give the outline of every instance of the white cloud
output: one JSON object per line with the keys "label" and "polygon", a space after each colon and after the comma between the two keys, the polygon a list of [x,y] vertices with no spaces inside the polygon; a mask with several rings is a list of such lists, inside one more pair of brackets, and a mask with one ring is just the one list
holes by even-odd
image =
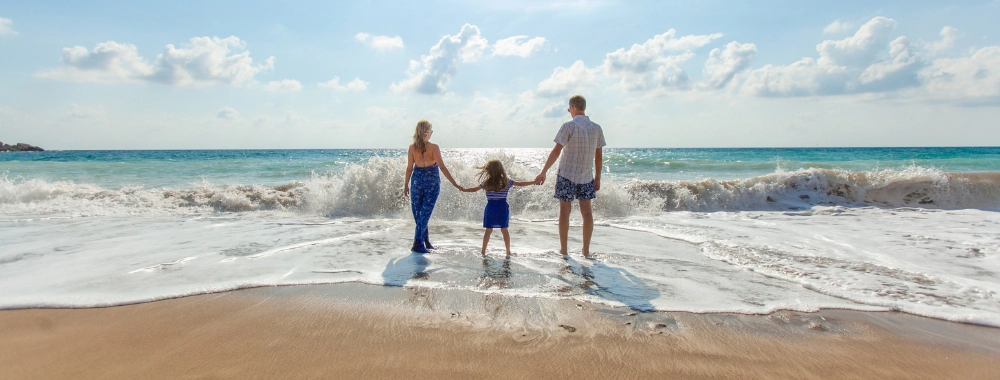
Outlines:
{"label": "white cloud", "polygon": [[1000,46],[988,46],[977,51],[969,57],[957,58],[943,58],[934,60],[930,65],[919,72],[919,76],[925,83],[924,89],[930,98],[942,100],[950,100],[973,105],[985,103],[995,104],[1000,102]]}
{"label": "white cloud", "polygon": [[929,54],[935,55],[943,53],[953,48],[955,43],[958,39],[959,33],[958,29],[948,26],[944,26],[940,32],[941,40],[925,44],[925,48]]}
{"label": "white cloud", "polygon": [[920,84],[917,73],[924,66],[916,54],[911,52],[909,39],[901,35],[890,43],[890,58],[873,64],[864,70],[860,75],[859,91],[872,92],[887,91],[907,87],[916,86]]}
{"label": "white cloud", "polygon": [[12,25],[14,24],[12,20],[0,17],[0,36],[15,36],[20,34],[14,30]]}
{"label": "white cloud", "polygon": [[84,107],[77,104],[71,104],[70,108],[68,112],[68,116],[72,118],[80,118],[84,119],[91,118],[97,118],[105,116],[106,112],[103,107]]}
{"label": "white cloud", "polygon": [[[653,37],[642,44],[635,44],[628,50],[621,48],[606,55],[606,59],[603,64],[605,71],[610,77],[618,77],[623,88],[632,91],[647,90],[661,88],[685,88],[688,84],[688,76],[680,66],[694,56],[693,49],[698,49],[723,35],[717,33],[709,35],[689,35],[678,38],[674,29],[670,29],[665,33]],[[672,52],[681,54],[665,55]]]}
{"label": "white cloud", "polygon": [[459,61],[463,63],[475,62],[489,45],[487,40],[481,36],[479,28],[470,24],[465,24],[457,35],[446,35],[434,46],[430,50],[429,54],[422,56],[420,61],[411,61],[409,70],[407,72],[409,78],[399,83],[392,84],[392,89],[396,91],[413,91],[424,94],[435,94],[444,92],[452,77],[456,74]]}
{"label": "white cloud", "polygon": [[344,85],[340,85],[339,80],[340,82],[340,77],[335,77],[327,82],[323,83],[319,83],[318,86],[340,91],[362,91],[366,90],[369,83],[361,80],[357,77],[350,82]]}
{"label": "white cloud", "polygon": [[575,92],[580,92],[588,87],[593,86],[596,81],[596,70],[592,69],[587,69],[582,61],[577,61],[568,68],[560,67],[556,68],[551,76],[539,83],[536,93],[541,96],[548,97],[565,96]]}
{"label": "white cloud", "polygon": [[836,65],[856,67],[869,65],[875,61],[879,53],[884,51],[889,41],[889,35],[898,24],[895,20],[880,16],[874,18],[859,29],[853,36],[840,40],[828,40],[821,43],[816,48],[820,55],[819,64],[824,65]]}
{"label": "white cloud", "polygon": [[838,19],[834,21],[823,29],[824,34],[833,35],[846,33],[852,30],[855,26],[853,23],[845,21],[843,22]]}
{"label": "white cloud", "polygon": [[274,57],[269,57],[264,64],[254,64],[249,51],[233,52],[244,49],[245,43],[235,36],[225,38],[211,37],[195,37],[180,49],[169,43],[152,64],[140,57],[134,45],[110,41],[98,44],[90,51],[81,45],[63,49],[62,67],[41,71],[35,74],[36,77],[75,82],[118,83],[156,82],[175,86],[196,87],[218,84],[241,86],[251,84],[255,75],[273,68]]}
{"label": "white cloud", "polygon": [[267,91],[284,92],[286,93],[291,92],[295,92],[301,90],[303,87],[299,81],[290,79],[286,79],[279,81],[271,81],[267,83],[264,87]]}
{"label": "white cloud", "polygon": [[545,109],[542,113],[543,116],[547,118],[557,118],[564,117],[568,116],[568,105],[565,103],[555,103]]}
{"label": "white cloud", "polygon": [[249,52],[233,53],[230,48],[241,49],[245,48],[245,43],[235,36],[231,36],[223,39],[216,37],[196,37],[191,39],[185,48],[177,48],[171,44],[167,45],[164,52],[157,57],[156,67],[158,71],[152,76],[153,80],[173,85],[186,86],[201,86],[211,84],[227,84],[239,86],[250,82],[257,73],[272,69],[274,60],[272,56],[262,65],[254,65]]}
{"label": "white cloud", "polygon": [[726,45],[725,50],[713,49],[705,63],[704,71],[706,86],[710,88],[717,89],[724,87],[731,81],[736,74],[748,68],[750,64],[756,57],[757,49],[756,45],[752,43],[746,43],[744,44],[734,41]]}
{"label": "white cloud", "polygon": [[[934,102],[944,102],[967,106],[1000,105],[1000,46],[988,46],[958,58],[939,58],[931,60],[914,51],[915,46],[907,37],[901,36],[886,42],[897,22],[883,17],[876,17],[861,28],[854,36],[838,41],[825,41],[817,46],[819,58],[804,58],[788,66],[768,65],[750,72],[742,90],[744,94],[760,96],[808,96],[895,92],[897,98]],[[945,26],[941,31],[941,40],[930,44],[920,44],[931,57],[953,47],[959,30]]]}
{"label": "white cloud", "polygon": [[[406,125],[412,122],[406,118],[407,112],[405,109],[396,107],[392,108],[385,108],[374,106],[370,106],[365,109],[365,122],[366,126],[381,127],[379,128],[390,129],[396,128],[402,125]],[[411,124],[416,125],[415,120]]]}
{"label": "white cloud", "polygon": [[[886,91],[916,84],[913,77],[919,63],[910,51],[908,39],[898,38],[889,44],[889,36],[897,24],[895,20],[883,17],[876,17],[858,29],[853,36],[840,40],[827,40],[817,45],[816,49],[819,54],[817,59],[806,57],[788,66],[768,65],[750,72],[742,90],[744,94],[760,96],[793,96],[832,95],[848,93]],[[879,61],[879,56],[885,53],[888,44],[889,58]]]}
{"label": "white cloud", "polygon": [[804,58],[788,66],[767,65],[751,71],[747,80],[743,85],[743,94],[761,96],[801,96],[831,94],[843,92],[846,82],[849,78],[846,68],[839,66],[820,65],[814,58]]}
{"label": "white cloud", "polygon": [[35,74],[36,77],[73,82],[112,83],[133,83],[147,80],[155,71],[153,66],[138,55],[136,46],[109,41],[100,43],[91,51],[82,46],[78,46],[63,49],[62,67],[55,69],[41,71]]}
{"label": "white cloud", "polygon": [[[527,40],[528,36],[515,36],[499,40],[494,44],[492,49],[494,56],[518,56],[524,58],[528,57],[535,52],[540,50],[546,41],[544,37],[537,37]],[[522,42],[523,39],[527,41]]]}
{"label": "white cloud", "polygon": [[229,107],[223,107],[217,111],[216,117],[224,119],[233,120],[239,116],[239,112],[233,108]]}
{"label": "white cloud", "polygon": [[404,47],[403,39],[399,36],[392,37],[386,36],[373,36],[368,33],[361,32],[355,35],[355,39],[379,51],[385,52],[396,49],[400,49]]}

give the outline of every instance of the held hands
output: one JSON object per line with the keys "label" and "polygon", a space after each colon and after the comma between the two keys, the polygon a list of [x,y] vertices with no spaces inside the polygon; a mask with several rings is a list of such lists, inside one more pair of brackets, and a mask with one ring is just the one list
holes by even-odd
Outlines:
{"label": "held hands", "polygon": [[543,172],[536,176],[535,181],[534,180],[535,185],[541,185],[544,183],[546,176],[547,175]]}

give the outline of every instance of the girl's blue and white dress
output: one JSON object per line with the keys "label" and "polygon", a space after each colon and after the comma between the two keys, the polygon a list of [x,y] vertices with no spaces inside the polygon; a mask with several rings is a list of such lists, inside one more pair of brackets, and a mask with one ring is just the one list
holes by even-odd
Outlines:
{"label": "girl's blue and white dress", "polygon": [[507,201],[508,193],[515,181],[511,179],[503,190],[499,191],[486,191],[486,196],[488,201],[484,211],[483,228],[508,228],[510,215],[509,210],[509,205]]}

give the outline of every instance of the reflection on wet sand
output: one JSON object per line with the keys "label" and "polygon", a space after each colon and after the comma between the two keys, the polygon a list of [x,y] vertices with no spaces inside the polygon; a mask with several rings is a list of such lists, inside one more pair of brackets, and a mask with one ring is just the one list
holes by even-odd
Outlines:
{"label": "reflection on wet sand", "polygon": [[481,289],[506,289],[514,286],[510,282],[512,273],[510,266],[511,265],[510,256],[505,256],[503,260],[498,260],[489,256],[484,256],[482,260],[483,274],[479,277],[478,286]]}

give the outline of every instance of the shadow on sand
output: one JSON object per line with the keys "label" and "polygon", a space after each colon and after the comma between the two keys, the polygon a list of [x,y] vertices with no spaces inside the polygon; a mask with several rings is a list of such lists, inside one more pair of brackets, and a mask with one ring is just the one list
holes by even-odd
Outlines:
{"label": "shadow on sand", "polygon": [[382,274],[384,286],[404,286],[410,279],[423,279],[428,277],[428,273],[426,270],[431,261],[422,254],[413,252],[408,256],[390,260]]}
{"label": "shadow on sand", "polygon": [[[655,311],[655,307],[651,304],[652,300],[658,298],[660,294],[659,290],[645,284],[642,280],[623,268],[610,266],[595,260],[586,260],[584,264],[570,257],[566,257],[566,265],[560,272],[558,278],[574,287],[581,289],[588,294],[594,295],[606,299],[621,302],[634,311],[645,312]],[[571,273],[579,277],[576,281],[572,281],[563,275]]]}

